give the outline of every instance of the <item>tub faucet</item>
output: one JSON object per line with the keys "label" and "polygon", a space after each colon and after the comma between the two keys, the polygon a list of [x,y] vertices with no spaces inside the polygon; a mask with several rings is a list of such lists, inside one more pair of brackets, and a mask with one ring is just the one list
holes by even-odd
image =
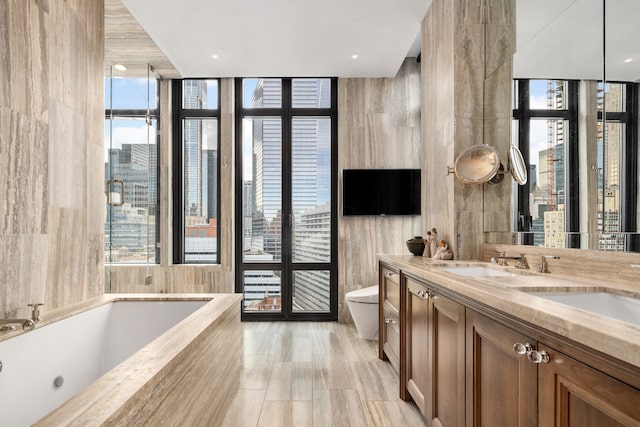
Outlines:
{"label": "tub faucet", "polygon": [[31,303],[33,304],[28,304],[32,311],[31,319],[35,324],[43,320],[40,316],[40,314],[39,307],[45,305],[42,303]]}
{"label": "tub faucet", "polygon": [[548,268],[548,264],[547,259],[557,259],[561,258],[559,256],[549,255],[542,255],[541,260],[539,268],[540,273],[550,273],[549,269]]}
{"label": "tub faucet", "polygon": [[5,318],[0,320],[0,331],[12,331],[16,329],[15,324],[21,324],[24,331],[35,329],[35,324],[33,320],[29,319],[10,318],[11,314],[16,312],[20,308],[17,308],[5,311]]}
{"label": "tub faucet", "polygon": [[35,328],[35,323],[30,319],[0,319],[0,325],[4,325],[0,329],[0,331],[9,331],[16,330],[14,324],[22,324],[23,330],[27,331],[31,330]]}
{"label": "tub faucet", "polygon": [[[528,269],[530,268],[527,260],[524,253],[519,256],[508,256],[500,255],[496,257],[492,257],[491,260],[492,263],[497,263],[502,266],[508,266],[506,260],[509,259],[517,260],[517,261],[514,267],[520,269]],[[501,253],[504,254],[504,252]]]}

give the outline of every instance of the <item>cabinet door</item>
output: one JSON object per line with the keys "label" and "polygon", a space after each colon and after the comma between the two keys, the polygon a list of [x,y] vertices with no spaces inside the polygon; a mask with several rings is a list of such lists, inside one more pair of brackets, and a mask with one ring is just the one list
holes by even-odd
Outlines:
{"label": "cabinet door", "polygon": [[380,263],[379,268],[379,348],[378,355],[381,360],[389,359],[398,373],[399,368],[400,328],[399,320],[400,312],[400,284],[399,273]]}
{"label": "cabinet door", "polygon": [[549,356],[548,363],[539,363],[539,411],[540,425],[547,426],[603,427],[624,426],[640,426],[640,391],[561,353],[540,344],[538,350],[547,352]]}
{"label": "cabinet door", "polygon": [[400,307],[400,278],[399,273],[383,266],[381,269],[382,274],[382,278],[384,285],[382,290],[381,288],[384,305],[399,311]]}
{"label": "cabinet door", "polygon": [[401,332],[399,319],[396,314],[384,311],[383,316],[384,322],[382,328],[383,343],[382,347],[384,354],[394,368],[397,374],[400,372],[400,336]]}
{"label": "cabinet door", "polygon": [[431,358],[430,356],[431,382],[430,387],[432,391],[431,396],[427,400],[427,417],[431,419],[434,426],[463,427],[465,422],[465,307],[435,293],[431,298],[430,330]]}
{"label": "cabinet door", "polygon": [[405,356],[406,360],[405,375],[406,390],[411,396],[422,413],[426,415],[425,399],[430,395],[428,387],[429,380],[428,376],[429,356],[430,349],[429,342],[429,300],[430,294],[427,288],[418,282],[406,277],[405,332]]}
{"label": "cabinet door", "polygon": [[466,315],[467,330],[466,355],[466,389],[467,397],[466,424],[470,427],[482,426],[487,427],[499,426],[520,427],[537,425],[537,366],[529,361],[525,355],[517,355],[513,349],[514,343],[529,344],[535,349],[536,344],[532,339],[471,310],[467,310]]}

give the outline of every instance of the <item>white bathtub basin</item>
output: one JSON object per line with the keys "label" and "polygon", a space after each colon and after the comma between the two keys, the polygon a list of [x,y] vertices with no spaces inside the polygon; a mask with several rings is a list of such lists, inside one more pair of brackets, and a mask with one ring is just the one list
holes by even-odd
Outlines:
{"label": "white bathtub basin", "polygon": [[89,310],[59,321],[39,327],[29,332],[0,342],[0,360],[3,366],[0,372],[0,426],[22,427],[31,425],[153,340],[205,304],[208,301],[119,301]]}
{"label": "white bathtub basin", "polygon": [[640,326],[640,299],[622,296],[604,292],[590,292],[582,293],[565,292],[561,293],[539,292],[533,292],[530,294],[587,311],[595,313]]}

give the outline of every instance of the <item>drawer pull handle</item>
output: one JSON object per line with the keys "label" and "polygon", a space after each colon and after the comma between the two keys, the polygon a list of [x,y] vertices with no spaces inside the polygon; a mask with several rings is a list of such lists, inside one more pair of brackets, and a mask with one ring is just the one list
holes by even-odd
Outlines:
{"label": "drawer pull handle", "polygon": [[396,320],[391,318],[385,317],[384,320],[385,324],[396,324],[397,322]]}
{"label": "drawer pull handle", "polygon": [[533,349],[532,346],[528,343],[515,343],[512,348],[513,348],[514,353],[518,355],[526,355],[528,356]]}
{"label": "drawer pull handle", "polygon": [[384,277],[387,278],[391,278],[397,275],[397,274],[389,272],[385,272],[387,273],[384,273]]}
{"label": "drawer pull handle", "polygon": [[549,363],[550,359],[550,358],[549,354],[545,351],[541,351],[533,350],[527,354],[528,360],[535,364],[545,363]]}
{"label": "drawer pull handle", "polygon": [[432,296],[428,290],[423,290],[421,289],[416,291],[412,289],[408,290],[413,294],[422,299],[427,299],[431,297],[433,297]]}

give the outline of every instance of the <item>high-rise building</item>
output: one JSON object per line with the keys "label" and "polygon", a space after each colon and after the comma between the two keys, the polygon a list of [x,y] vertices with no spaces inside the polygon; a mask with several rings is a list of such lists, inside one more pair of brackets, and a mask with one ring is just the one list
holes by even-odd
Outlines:
{"label": "high-rise building", "polygon": [[[331,219],[330,202],[307,210],[296,216],[293,259],[297,262],[330,262],[331,244],[330,233]],[[309,271],[297,271],[294,278],[293,299],[294,309],[309,311],[329,311],[330,291],[330,276],[328,271]]]}
{"label": "high-rise building", "polygon": [[122,148],[112,148],[108,150],[108,161],[105,165],[105,178],[122,180],[124,184],[123,188],[124,200],[119,200],[119,186],[110,188],[112,201],[124,204],[117,206],[107,206],[105,226],[105,245],[107,256],[111,257],[107,262],[146,262],[148,257],[155,261],[156,248],[155,217],[157,210],[157,187],[155,182],[157,175],[157,146],[153,144],[122,144]]}
{"label": "high-rise building", "polygon": [[[202,160],[202,149],[203,137],[205,134],[203,127],[205,123],[201,120],[184,120],[183,125],[184,182],[185,196],[185,209],[187,215],[196,216],[203,216],[203,183],[201,170]],[[200,109],[207,105],[207,92],[206,81],[202,80],[183,80],[183,107],[191,109]]]}

